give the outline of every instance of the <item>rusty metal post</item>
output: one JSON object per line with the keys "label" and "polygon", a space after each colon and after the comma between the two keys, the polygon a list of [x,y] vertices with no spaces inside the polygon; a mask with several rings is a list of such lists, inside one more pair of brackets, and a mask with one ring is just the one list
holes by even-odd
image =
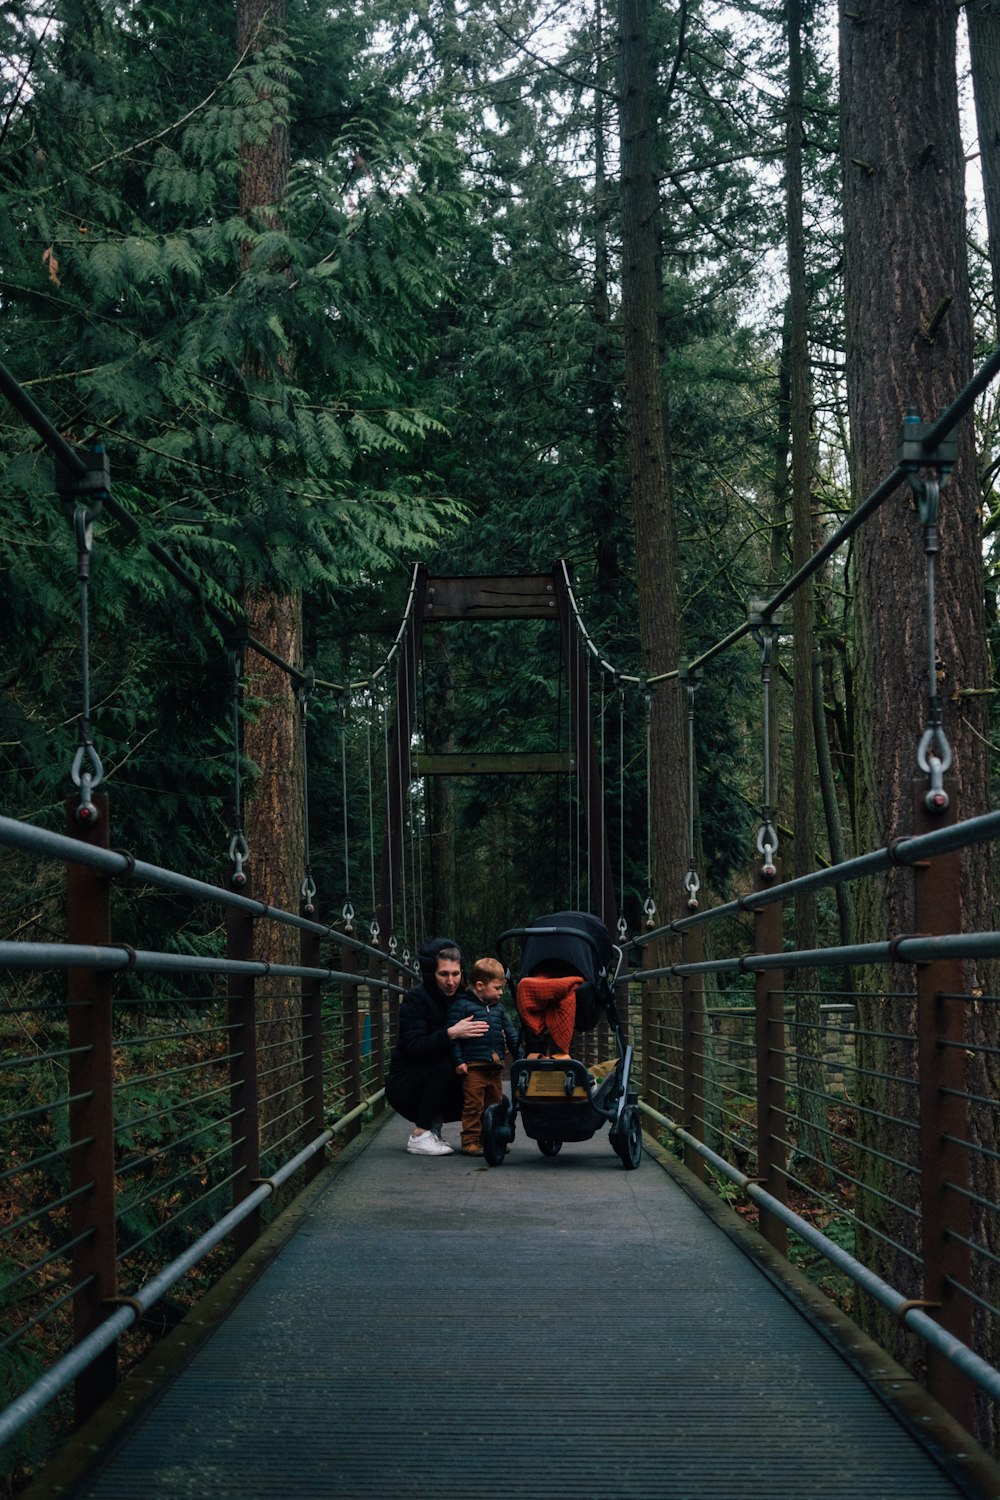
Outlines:
{"label": "rusty metal post", "polygon": [[[755,981],[755,1022],[757,1121],[757,1180],[774,1197],[784,1204],[787,1200],[786,1157],[787,1124],[785,1081],[784,970],[777,969],[758,972]],[[782,952],[782,903],[776,902],[755,911],[754,917],[755,951],[758,955]],[[787,1255],[787,1228],[763,1207],[760,1212],[760,1231],[782,1255]],[[774,860],[768,862],[768,876],[763,873],[765,860],[755,860],[755,890],[762,890],[781,880],[780,867]]]}
{"label": "rusty metal post", "polygon": [[[970,1140],[965,1018],[964,979],[961,960],[953,957],[916,966],[919,1136],[920,1145],[923,1276],[923,1295],[931,1315],[954,1336],[971,1347],[973,1339],[972,1302],[953,1285],[972,1286],[971,1253],[967,1241],[971,1238],[970,1165],[966,1141]],[[918,932],[930,935],[957,933],[961,928],[961,855],[956,850],[914,867],[915,923]],[[927,1387],[965,1428],[975,1431],[975,1387],[948,1359],[929,1347],[927,1351]],[[925,804],[927,781],[914,782],[914,834],[918,836],[955,821],[956,790],[950,785],[948,808],[930,813]]]}
{"label": "rusty metal post", "polygon": [[[74,1147],[70,1154],[70,1184],[76,1195],[71,1205],[72,1277],[77,1290],[73,1300],[74,1339],[78,1342],[108,1317],[108,1301],[117,1294],[111,974],[88,969],[70,969],[67,974],[69,1070],[69,1134]],[[79,864],[67,864],[67,943],[99,947],[110,943],[110,887],[108,877]],[[117,1340],[93,1362],[75,1383],[75,1418],[83,1423],[117,1387]],[[85,828],[76,820],[77,795],[67,800],[67,833],[83,843],[103,848],[109,847],[108,799],[99,792],[91,799],[98,816]]]}
{"label": "rusty metal post", "polygon": [[[377,1090],[383,1087],[388,1070],[389,1056],[398,1036],[399,995],[383,989],[371,989],[370,994],[371,1028],[374,1074],[374,1080]],[[381,967],[381,977],[389,979],[389,965],[387,961]],[[374,1114],[380,1114],[386,1107],[384,1100],[374,1106]]]}
{"label": "rusty metal post", "polygon": [[[234,1207],[251,1193],[260,1174],[260,1133],[255,980],[252,975],[230,974],[227,986],[227,1018],[230,1058],[230,1096],[233,1186]],[[226,909],[227,957],[232,960],[249,961],[253,959],[254,917],[243,910]],[[253,1244],[260,1232],[260,1209],[255,1209],[235,1229],[232,1237],[235,1253],[240,1256]],[[250,896],[252,876],[245,871],[246,879],[240,893]]]}
{"label": "rusty metal post", "polygon": [[[645,979],[641,981],[640,998],[641,1066],[641,1095],[652,1107],[661,1109],[661,1102],[655,1088],[652,1067],[654,1051],[654,1006],[652,981]],[[638,941],[640,969],[646,968],[649,960],[647,946]]]}
{"label": "rusty metal post", "polygon": [[[345,1113],[360,1105],[363,1097],[362,1080],[362,1020],[359,1004],[358,984],[344,982],[341,986],[342,1020],[342,1043],[345,1073],[344,1080],[345,1102]],[[355,950],[346,946],[340,953],[340,966],[346,973],[357,974],[357,962]],[[343,1138],[347,1141],[357,1135],[360,1129],[360,1122],[356,1120],[344,1127]]]}
{"label": "rusty metal post", "polygon": [[[317,1137],[325,1129],[324,1090],[324,1043],[322,1013],[322,987],[319,978],[303,978],[301,982],[301,1000],[304,1138],[303,1146]],[[320,935],[301,928],[300,933],[300,965],[305,968],[321,968]],[[305,1168],[305,1181],[311,1180],[324,1164],[325,1158],[322,1150],[310,1158]],[[315,917],[314,908],[306,912],[304,903],[300,914]]]}
{"label": "rusty metal post", "polygon": [[[683,1122],[685,1127],[698,1142],[705,1143],[704,1100],[706,1096],[703,985],[702,974],[682,975],[682,1024]],[[686,929],[681,936],[681,963],[686,964],[701,962],[703,958],[703,928]],[[685,1166],[704,1181],[706,1165],[702,1157],[689,1146],[685,1146]]]}

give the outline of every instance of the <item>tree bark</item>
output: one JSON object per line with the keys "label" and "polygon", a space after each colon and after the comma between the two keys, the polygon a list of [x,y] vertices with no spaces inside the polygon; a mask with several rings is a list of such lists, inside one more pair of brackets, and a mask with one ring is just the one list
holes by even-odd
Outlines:
{"label": "tree bark", "polygon": [[[247,662],[248,696],[255,705],[244,730],[244,753],[258,767],[258,779],[247,809],[246,832],[256,898],[276,907],[298,912],[304,853],[303,768],[300,724],[294,682],[267,658],[255,653]],[[289,163],[289,140],[284,101],[263,93],[258,100],[262,128],[250,130],[241,150],[240,211],[245,222],[277,226],[287,186]],[[284,1093],[297,1074],[292,1057],[298,1002],[296,985],[290,981],[270,984],[264,1003],[269,1093],[276,1102],[265,1114],[283,1114],[289,1105]],[[302,660],[302,598],[297,592],[283,597],[251,588],[243,599],[250,633],[279,658],[296,666]],[[286,0],[240,0],[237,9],[237,54],[257,53],[283,36]],[[254,956],[268,963],[297,963],[298,935],[294,928],[258,923]],[[247,350],[244,367],[249,382],[266,378],[254,350]],[[285,1136],[290,1124],[286,1117],[274,1133]],[[249,259],[249,244],[242,255],[244,272]]]}
{"label": "tree bark", "polygon": [[[657,192],[651,100],[652,68],[647,0],[620,0],[620,112],[622,216],[622,295],[629,468],[635,535],[640,636],[644,671],[651,676],[676,668],[680,657],[681,636],[677,598],[675,524],[663,394],[658,359]],[[656,687],[651,702],[650,804],[654,836],[650,875],[658,921],[668,920],[680,907],[686,863],[684,805],[680,794],[686,762],[684,704],[675,679]]]}
{"label": "tree bark", "polygon": [[[956,87],[956,8],[947,0],[916,5],[896,0],[859,8],[840,0],[840,52],[848,394],[857,499],[869,493],[896,463],[900,423],[909,408],[932,421],[972,374],[972,333],[964,236],[964,175]],[[943,707],[943,728],[954,754],[952,795],[963,818],[989,807],[984,714],[978,694],[989,681],[984,631],[979,501],[971,419],[958,428],[958,462],[942,499],[937,584],[937,683],[928,683],[925,629],[926,569],[922,530],[909,490],[896,491],[860,532],[856,548],[857,849],[878,848],[909,830],[917,750],[928,721],[929,692],[936,691]],[[859,1063],[869,1074],[864,1102],[892,1117],[911,1114],[912,1087],[881,1082],[873,1076],[913,1077],[913,972],[900,966],[889,971],[892,996],[859,1001]],[[913,1162],[912,1133],[862,1114],[859,1144],[879,1149],[882,1159],[862,1152],[858,1169],[881,1194],[861,1202],[863,1216],[904,1247],[918,1241],[915,1176],[883,1158]],[[897,870],[884,882],[862,881],[857,910],[859,942],[913,930],[912,876]],[[988,858],[975,852],[965,858],[962,887],[963,926],[991,925]],[[859,1253],[890,1282],[903,1288],[912,1282],[912,1262],[877,1234],[863,1235]],[[872,1316],[885,1346],[904,1356],[899,1330]]]}
{"label": "tree bark", "polygon": [[[787,0],[786,17],[789,65],[786,134],[786,231],[790,318],[789,337],[790,423],[792,463],[792,567],[797,572],[813,554],[812,489],[811,387],[803,198],[804,169],[802,19],[800,0]],[[793,599],[793,875],[796,879],[812,872],[815,860],[815,741],[813,731],[814,590],[811,581],[798,588]],[[819,997],[815,990],[815,972],[803,971],[796,977],[795,1028],[796,1074],[798,1089],[800,1173],[808,1180],[825,1182],[829,1143]],[[795,899],[794,946],[805,951],[816,947],[816,897],[809,891]]]}
{"label": "tree bark", "polygon": [[[595,521],[598,588],[605,598],[618,587],[620,572],[619,551],[618,498],[613,466],[616,455],[616,424],[611,324],[612,320],[609,288],[611,276],[608,236],[607,131],[607,105],[603,90],[595,90],[594,115],[594,256],[593,311],[595,330],[593,369],[594,455],[598,489]],[[594,15],[595,37],[594,72],[599,79],[604,47],[602,0],[595,0]]]}

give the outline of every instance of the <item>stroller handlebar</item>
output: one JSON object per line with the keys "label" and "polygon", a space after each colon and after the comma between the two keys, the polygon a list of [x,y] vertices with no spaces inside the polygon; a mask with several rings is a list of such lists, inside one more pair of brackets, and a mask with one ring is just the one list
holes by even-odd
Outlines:
{"label": "stroller handlebar", "polygon": [[[577,927],[563,926],[533,926],[507,929],[497,938],[495,947],[498,958],[502,960],[509,970],[509,964],[502,951],[505,943],[515,938],[529,936],[571,936],[585,942],[600,960],[600,951],[598,942],[588,931]],[[623,949],[611,941],[609,945],[616,958],[613,973],[609,976],[612,987],[616,984],[623,960]]]}

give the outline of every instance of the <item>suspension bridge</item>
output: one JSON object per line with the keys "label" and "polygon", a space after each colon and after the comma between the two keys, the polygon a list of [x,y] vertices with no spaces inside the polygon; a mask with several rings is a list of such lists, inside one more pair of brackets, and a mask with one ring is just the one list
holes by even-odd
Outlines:
{"label": "suspension bridge", "polygon": [[[325,683],[289,662],[303,717],[316,691],[365,704],[363,752],[341,734],[345,881],[336,922],[321,920],[306,828],[297,911],[255,897],[240,804],[243,656],[265,646],[243,632],[231,648],[234,808],[226,878],[195,878],[115,846],[115,818],[89,702],[89,570],[98,509],[115,510],[107,456],[72,449],[6,371],[0,386],[54,453],[77,544],[84,685],[63,831],[0,816],[0,842],[19,871],[65,880],[65,931],[0,940],[5,975],[3,1077],[20,1091],[2,1121],[9,1208],[2,1223],[5,1390],[0,1435],[8,1471],[37,1468],[30,1495],[275,1494],[441,1496],[465,1494],[692,1496],[1000,1495],[1000,1469],[972,1434],[997,1429],[998,1244],[994,995],[967,992],[964,963],[1000,955],[1000,932],[960,930],[962,854],[996,842],[1000,812],[963,816],[941,720],[930,700],[910,826],[888,845],[792,880],[782,879],[766,729],[781,606],[917,469],[933,472],[939,445],[1000,368],[999,352],[939,420],[904,438],[899,465],[798,574],[701,659],[651,680],[613,665],[588,632],[565,564],[531,577],[441,578],[415,567],[401,626],[385,663],[359,682]],[[641,1172],[625,1172],[602,1136],[547,1157],[519,1136],[503,1166],[409,1160],[383,1093],[400,996],[414,979],[410,948],[434,920],[423,876],[413,785],[485,772],[559,779],[568,877],[557,902],[599,915],[624,953],[617,997],[636,1055],[646,1151]],[[551,620],[567,688],[566,742],[544,750],[458,752],[417,746],[421,634],[428,621]],[[760,819],[736,900],[699,908],[694,720],[698,677],[715,655],[751,636],[764,723]],[[687,693],[689,857],[672,894],[652,891],[647,815],[644,892],[628,905],[623,822],[604,815],[620,796],[627,731],[648,747],[648,693],[667,679]],[[788,946],[783,915],[802,896],[887,880],[910,881],[914,932],[800,951]],[[196,913],[206,944],[143,947],[141,893]],[[602,1027],[577,1036],[573,1055],[590,1068],[609,1045]],[[174,556],[146,540],[152,558],[218,613]],[[262,933],[282,933],[283,962],[260,959]],[[933,681],[933,557],[928,551],[928,651]],[[367,817],[368,835],[352,860],[347,830]],[[905,1269],[897,1285],[883,1274],[887,1244]],[[856,993],[843,978],[862,968],[879,979]],[[859,1332],[861,1310],[886,1348]]]}

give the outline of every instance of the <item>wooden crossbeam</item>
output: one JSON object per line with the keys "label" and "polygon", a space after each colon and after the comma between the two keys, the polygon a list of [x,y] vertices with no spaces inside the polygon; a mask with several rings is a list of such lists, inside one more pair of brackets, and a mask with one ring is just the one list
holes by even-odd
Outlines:
{"label": "wooden crossbeam", "polygon": [[512,752],[508,753],[463,753],[430,754],[416,753],[411,756],[411,767],[414,776],[509,774],[567,774],[575,769],[575,758],[568,752]]}
{"label": "wooden crossbeam", "polygon": [[422,617],[427,621],[448,620],[489,620],[541,618],[558,619],[558,603],[552,574],[544,575],[445,577],[428,578]]}

